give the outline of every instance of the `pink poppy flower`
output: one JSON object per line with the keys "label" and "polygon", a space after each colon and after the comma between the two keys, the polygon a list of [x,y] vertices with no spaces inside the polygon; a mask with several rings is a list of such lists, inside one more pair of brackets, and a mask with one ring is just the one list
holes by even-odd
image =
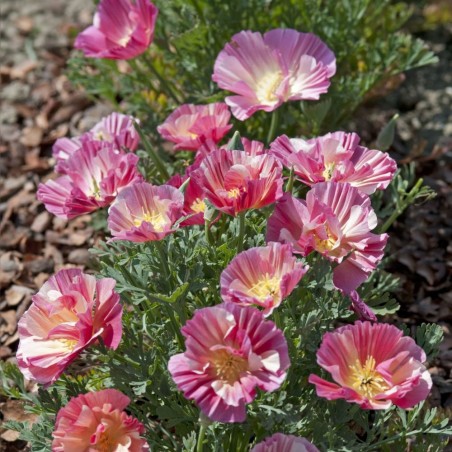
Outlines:
{"label": "pink poppy flower", "polygon": [[409,337],[404,337],[401,331],[393,325],[358,321],[353,325],[347,325],[324,335],[321,345],[317,353],[317,363],[328,372],[336,383],[329,382],[311,373],[308,381],[316,386],[317,395],[331,400],[342,399],[359,404],[363,409],[388,409],[392,404],[407,410],[428,397],[432,384],[430,374],[422,363],[426,361],[425,352]]}
{"label": "pink poppy flower", "polygon": [[81,352],[100,338],[107,347],[116,349],[120,341],[122,333],[122,308],[119,302],[119,296],[114,290],[116,282],[109,277],[96,280],[94,276],[85,274],[79,269],[63,269],[50,278],[33,298],[33,304],[23,315],[18,324],[20,340],[17,355],[18,365],[25,377],[46,385],[53,383],[64,371],[71,362],[78,357]]}
{"label": "pink poppy flower", "polygon": [[226,104],[222,103],[215,103],[211,104],[203,105],[184,104],[179,107],[167,118],[163,124],[157,127],[157,130],[164,139],[175,143],[174,149],[178,150],[187,150],[196,151],[207,141],[214,144],[218,143],[226,134],[231,129],[232,125],[228,123],[231,115]]}
{"label": "pink poppy flower", "polygon": [[271,145],[270,154],[276,157],[288,168],[294,168],[294,172],[302,182],[310,186],[325,181],[347,182],[356,187],[366,194],[372,194],[378,189],[385,189],[393,178],[397,168],[396,162],[387,154],[377,150],[371,150],[359,145],[360,137],[354,133],[334,132],[320,137],[308,140],[298,139],[290,139],[284,135],[277,138]]}
{"label": "pink poppy flower", "polygon": [[145,52],[152,42],[158,10],[149,0],[137,0],[133,2],[129,0],[101,0],[94,16],[93,24],[78,35],[73,46],[83,51],[86,57],[125,60],[133,58]]}
{"label": "pink poppy flower", "polygon": [[82,148],[75,152],[65,163],[64,167],[66,175],[39,185],[37,197],[45,206],[48,211],[61,218],[70,219],[109,205],[123,188],[137,181],[141,181],[142,177],[137,168],[138,157],[133,154],[115,150],[110,143],[103,143],[101,149],[90,140],[83,144]]}
{"label": "pink poppy flower", "polygon": [[[184,192],[184,207],[181,216],[190,216],[187,219],[180,222],[180,226],[202,225],[205,223],[204,214],[206,208],[204,192],[201,186],[194,182],[191,178]],[[185,183],[189,176],[187,175],[181,176],[180,174],[176,174],[171,179],[166,182],[166,184],[174,187],[179,188]]]}
{"label": "pink poppy flower", "polygon": [[108,225],[114,240],[127,240],[135,242],[142,242],[160,240],[174,231],[174,223],[181,217],[184,204],[184,196],[179,190],[169,185],[155,186],[145,182],[141,182],[133,185],[123,190],[109,209]]}
{"label": "pink poppy flower", "polygon": [[259,110],[271,112],[285,102],[299,100],[318,100],[321,93],[326,93],[330,84],[329,79],[336,73],[336,62],[334,54],[317,36],[310,33],[303,33],[290,29],[274,29],[262,35],[258,32],[243,31],[233,36],[231,42],[227,44],[217,57],[212,78],[222,89],[228,90],[236,94],[225,99],[226,104],[230,106],[234,116],[240,120],[245,120]]}
{"label": "pink poppy flower", "polygon": [[107,389],[80,395],[71,399],[66,406],[60,409],[57,415],[55,428],[52,434],[53,438],[52,447],[52,452],[62,452],[75,451],[79,452],[102,451],[118,451],[141,452],[150,450],[147,442],[141,437],[145,432],[144,426],[135,418],[127,414],[124,410],[130,404],[130,399],[122,393],[114,389]]}
{"label": "pink poppy flower", "polygon": [[251,402],[256,396],[256,387],[270,392],[279,388],[286,376],[286,371],[290,365],[287,344],[283,334],[272,321],[265,321],[261,313],[256,309],[248,307],[241,307],[232,303],[223,304],[198,310],[181,330],[186,339],[186,352],[170,357],[168,368],[179,390],[183,391],[185,397],[195,402],[203,413],[214,421],[225,422],[243,422],[246,417],[246,404]]}
{"label": "pink poppy flower", "polygon": [[66,137],[60,138],[56,140],[52,148],[52,155],[56,160],[55,171],[60,174],[65,174],[66,170],[66,163],[70,156],[83,147],[83,141],[87,139],[87,133],[79,137],[70,138]]}
{"label": "pink poppy flower", "polygon": [[77,137],[71,138],[64,137],[56,140],[52,148],[53,156],[56,160],[55,171],[61,174],[66,174],[67,170],[66,165],[69,158],[77,151],[84,147],[89,147],[93,150],[99,151],[105,147],[121,150],[125,148],[130,151],[136,151],[140,141],[139,135],[134,126],[135,118],[118,113],[113,113],[104,118],[89,131]]}
{"label": "pink poppy flower", "polygon": [[219,210],[233,216],[244,210],[261,208],[278,200],[283,195],[282,186],[283,182],[281,164],[272,157],[267,155],[250,156],[241,151],[231,151],[220,149],[207,156],[201,163],[199,172],[195,175],[197,183],[201,184],[204,190],[206,198]]}
{"label": "pink poppy flower", "polygon": [[131,116],[113,112],[98,123],[90,130],[93,139],[95,140],[108,142],[113,144],[116,149],[121,150],[125,148],[130,151],[134,151],[137,149],[140,142],[140,138],[138,133],[134,126],[134,122],[138,122],[138,120]]}
{"label": "pink poppy flower", "polygon": [[292,245],[284,245],[276,242],[272,242],[264,247],[256,247],[240,253],[233,259],[222,273],[220,278],[221,294],[224,301],[236,303],[242,305],[256,305],[264,308],[264,316],[270,315],[292,291],[296,286],[309,267],[297,262],[295,257],[292,256]]}
{"label": "pink poppy flower", "polygon": [[[255,156],[259,155],[268,154],[270,150],[265,149],[265,145],[261,142],[256,140],[251,140],[245,137],[241,137],[240,139],[243,147],[243,151],[247,154],[251,156]],[[211,141],[207,141],[199,148],[195,157],[195,161],[200,164],[202,160],[207,156],[219,149],[223,149],[228,150],[228,145],[226,144],[219,147]]]}
{"label": "pink poppy flower", "polygon": [[296,199],[289,194],[285,194],[281,201],[277,203],[275,210],[268,221],[267,240],[293,244],[295,251],[305,256],[315,250],[331,261],[339,264],[333,269],[333,281],[336,287],[348,295],[353,294],[356,288],[367,279],[383,256],[386,243],[388,238],[387,234],[374,234],[370,232],[377,226],[377,218],[371,206],[369,197],[347,183],[324,182],[315,185],[307,194],[306,201]]}
{"label": "pink poppy flower", "polygon": [[263,441],[255,445],[251,450],[251,452],[319,452],[319,450],[310,442],[305,438],[277,433],[267,438]]}

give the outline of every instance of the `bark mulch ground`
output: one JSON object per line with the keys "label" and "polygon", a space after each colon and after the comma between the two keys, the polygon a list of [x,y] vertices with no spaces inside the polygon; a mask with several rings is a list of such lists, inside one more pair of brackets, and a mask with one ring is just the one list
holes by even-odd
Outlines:
{"label": "bark mulch ground", "polygon": [[[0,64],[1,89],[0,140],[0,359],[13,361],[18,342],[17,321],[31,303],[31,297],[53,273],[64,267],[77,266],[85,269],[91,267],[89,250],[99,238],[91,224],[89,216],[83,216],[68,222],[51,216],[36,199],[35,193],[39,183],[53,176],[52,169],[51,146],[57,138],[68,135],[77,135],[93,126],[99,119],[111,111],[107,106],[93,103],[81,92],[73,88],[63,73],[70,50],[73,31],[89,24],[92,18],[93,4],[91,0],[72,2],[62,0],[23,2],[2,0],[2,16]],[[422,35],[440,56],[441,62],[436,66],[412,71],[397,90],[362,108],[358,120],[350,124],[350,130],[357,130],[366,144],[374,140],[382,125],[395,113],[399,112],[398,133],[391,153],[401,163],[413,161],[417,162],[417,174],[439,193],[435,199],[425,204],[410,207],[390,231],[390,262],[388,270],[401,278],[401,287],[396,295],[402,307],[394,320],[413,327],[427,321],[441,325],[446,336],[438,356],[429,366],[435,384],[429,402],[452,413],[452,122],[449,114],[452,103],[451,42],[451,28],[439,27]],[[16,401],[0,397],[0,419],[22,420],[31,418]],[[0,451],[24,450],[26,445],[17,439],[19,434],[0,428]]]}

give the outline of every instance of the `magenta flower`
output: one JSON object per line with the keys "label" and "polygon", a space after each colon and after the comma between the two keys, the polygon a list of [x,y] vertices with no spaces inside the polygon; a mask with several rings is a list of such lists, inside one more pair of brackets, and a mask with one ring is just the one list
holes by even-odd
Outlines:
{"label": "magenta flower", "polygon": [[[261,142],[256,140],[251,140],[242,136],[240,139],[243,147],[243,151],[247,154],[251,156],[261,155],[264,154],[268,154],[270,150],[265,149],[265,145]],[[206,141],[198,150],[195,157],[195,162],[199,163],[208,155],[220,149],[228,150],[227,144],[223,145],[219,147],[211,141]]]}
{"label": "magenta flower", "polygon": [[202,162],[199,171],[192,175],[196,182],[202,185],[207,199],[219,210],[233,216],[244,210],[261,208],[278,200],[282,195],[282,166],[273,157],[266,155],[251,156],[241,151],[231,151],[220,149],[207,156]]}
{"label": "magenta flower", "polygon": [[175,143],[174,149],[178,150],[187,150],[196,151],[206,142],[217,144],[233,126],[229,122],[231,116],[227,105],[223,103],[214,103],[212,104],[202,105],[184,104],[179,107],[167,118],[163,124],[157,127],[157,130],[164,139]]}
{"label": "magenta flower", "polygon": [[292,291],[309,268],[297,263],[296,258],[292,256],[292,246],[273,242],[264,247],[256,247],[240,253],[233,259],[222,273],[220,281],[221,295],[224,301],[236,303],[242,305],[256,305],[264,308],[264,316],[270,315]]}
{"label": "magenta flower", "polygon": [[133,2],[129,0],[101,0],[94,16],[93,24],[78,35],[73,46],[83,51],[86,57],[125,60],[133,58],[145,52],[152,42],[158,10],[149,0],[137,0]]}
{"label": "magenta flower", "polygon": [[90,141],[85,141],[81,149],[77,150],[65,163],[64,168],[66,175],[39,185],[37,197],[45,206],[48,211],[61,218],[70,219],[109,205],[123,188],[137,181],[141,181],[142,177],[137,168],[138,157],[136,155],[119,151],[113,149],[111,144],[103,143],[100,150],[98,145]]}
{"label": "magenta flower", "polygon": [[295,251],[305,256],[315,250],[331,261],[339,264],[333,269],[333,281],[336,287],[348,295],[355,295],[354,290],[366,280],[383,256],[386,243],[388,238],[387,234],[374,234],[369,232],[377,226],[377,218],[371,206],[369,197],[347,183],[324,182],[315,185],[307,194],[306,201],[293,198],[290,194],[285,194],[281,201],[277,203],[275,210],[268,221],[267,240],[293,244]]}
{"label": "magenta flower", "polygon": [[46,385],[53,383],[64,371],[71,362],[78,357],[81,352],[100,338],[107,347],[116,349],[120,341],[122,333],[122,308],[119,302],[119,296],[114,290],[116,282],[109,277],[96,280],[93,276],[85,274],[79,269],[63,269],[50,278],[33,298],[33,304],[23,315],[18,324],[20,340],[17,356],[18,365],[25,377]]}
{"label": "magenta flower", "polygon": [[169,185],[155,186],[142,181],[123,190],[109,209],[108,225],[114,240],[127,240],[135,242],[142,242],[160,240],[174,231],[174,223],[181,217],[184,204],[184,195],[177,189]]}
{"label": "magenta flower", "polygon": [[308,140],[298,139],[290,139],[284,135],[277,138],[271,145],[270,154],[276,157],[288,168],[294,168],[294,172],[302,182],[310,186],[325,181],[347,182],[356,187],[366,194],[372,194],[378,189],[385,189],[393,178],[397,167],[396,162],[387,154],[377,150],[371,150],[359,145],[359,136],[354,133],[334,132],[320,137]]}
{"label": "magenta flower", "polygon": [[185,397],[195,402],[203,413],[214,421],[225,422],[243,422],[246,417],[246,404],[251,402],[256,396],[256,387],[270,392],[279,388],[286,376],[286,371],[290,365],[287,344],[283,334],[272,321],[265,321],[262,315],[257,309],[238,306],[232,303],[225,303],[212,307],[204,308],[196,311],[194,316],[181,330],[186,339],[186,352],[170,357],[168,368],[179,390],[183,391]]}
{"label": "magenta flower", "polygon": [[[184,207],[181,216],[187,216],[188,218],[180,222],[180,226],[202,225],[205,223],[204,216],[204,212],[206,208],[204,192],[201,186],[194,182],[191,178],[184,192]],[[176,174],[169,180],[165,183],[176,188],[180,188],[184,182],[188,179],[188,175],[181,176],[180,174]]]}
{"label": "magenta flower", "polygon": [[53,433],[52,452],[60,452],[77,451],[81,452],[96,451],[116,451],[143,452],[149,450],[149,446],[141,436],[145,433],[145,428],[137,419],[127,414],[124,410],[130,404],[130,399],[119,391],[112,389],[105,389],[100,391],[81,394],[71,399],[66,406],[60,409],[57,415],[55,427]]}
{"label": "magenta flower", "polygon": [[267,438],[263,441],[255,445],[251,450],[251,452],[319,452],[319,450],[310,442],[305,438],[277,433]]}
{"label": "magenta flower", "polygon": [[55,171],[61,174],[66,174],[67,170],[66,165],[69,158],[77,151],[84,147],[89,147],[93,150],[98,151],[106,147],[113,148],[116,150],[121,150],[125,148],[130,151],[136,151],[140,140],[139,135],[134,126],[136,119],[131,116],[125,115],[118,113],[113,113],[104,118],[89,131],[78,137],[70,138],[65,137],[57,140],[52,147],[53,156],[56,160],[56,164]]}
{"label": "magenta flower", "polygon": [[318,100],[320,95],[326,93],[330,84],[329,79],[336,73],[336,62],[334,54],[317,36],[309,33],[303,33],[290,29],[274,29],[262,35],[258,32],[243,31],[233,36],[231,42],[227,44],[217,57],[212,78],[222,89],[228,90],[236,94],[225,99],[226,104],[230,106],[234,116],[240,120],[245,120],[259,110],[272,111],[285,102],[299,100]]}
{"label": "magenta flower", "polygon": [[316,386],[317,395],[331,400],[342,399],[359,404],[363,409],[388,409],[392,404],[407,410],[428,397],[432,384],[430,374],[422,363],[426,361],[425,352],[409,337],[404,337],[401,331],[393,325],[358,321],[353,325],[347,325],[324,335],[321,345],[317,353],[317,363],[328,372],[336,383],[329,382],[311,373],[308,381]]}
{"label": "magenta flower", "polygon": [[125,148],[130,151],[134,151],[137,149],[140,142],[140,138],[138,133],[134,126],[134,123],[139,121],[131,116],[113,112],[98,123],[90,130],[93,139],[95,140],[112,143],[116,149],[121,150]]}
{"label": "magenta flower", "polygon": [[60,138],[56,140],[52,148],[52,152],[53,156],[56,160],[55,170],[57,173],[64,174],[66,173],[66,163],[70,156],[82,148],[84,142],[87,138],[86,134],[79,137],[70,138],[66,137]]}

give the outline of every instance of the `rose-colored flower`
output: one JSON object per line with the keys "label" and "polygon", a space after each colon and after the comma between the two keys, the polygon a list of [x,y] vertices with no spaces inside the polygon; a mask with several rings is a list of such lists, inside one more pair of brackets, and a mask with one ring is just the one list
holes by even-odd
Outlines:
{"label": "rose-colored flower", "polygon": [[377,226],[377,218],[371,206],[369,197],[347,183],[324,182],[315,185],[307,194],[306,201],[296,199],[289,194],[285,194],[276,207],[268,222],[267,240],[293,244],[294,250],[305,256],[315,250],[330,260],[339,264],[333,269],[333,281],[336,287],[348,295],[354,294],[355,289],[366,280],[383,256],[386,243],[388,238],[388,234],[374,234],[370,232]]}
{"label": "rose-colored flower", "polygon": [[138,122],[134,117],[114,112],[113,113],[104,118],[91,129],[92,139],[100,141],[105,141],[113,144],[116,149],[121,150],[125,148],[130,151],[135,151],[138,147],[140,140],[139,134],[138,133],[134,126],[134,122]]}
{"label": "rose-colored flower", "polygon": [[[204,216],[204,212],[206,208],[204,192],[201,186],[194,182],[191,178],[184,191],[184,207],[181,216],[190,216],[185,221],[180,222],[180,226],[201,225],[205,224]],[[187,175],[181,176],[180,174],[176,174],[169,180],[165,183],[176,188],[180,188],[185,183],[189,176]]]}
{"label": "rose-colored flower", "polygon": [[305,438],[277,433],[267,438],[263,441],[255,445],[251,450],[251,452],[319,452],[319,450],[310,442]]}
{"label": "rose-colored flower", "polygon": [[60,409],[57,415],[55,427],[53,433],[52,452],[59,452],[124,451],[135,452],[149,451],[149,447],[146,441],[141,437],[145,432],[144,426],[135,418],[127,414],[124,410],[130,404],[130,399],[119,391],[111,388],[79,395],[71,399],[66,406]]}
{"label": "rose-colored flower", "polygon": [[86,57],[126,60],[133,58],[145,52],[153,40],[154,31],[158,10],[149,0],[137,0],[133,2],[129,0],[101,0],[93,20],[93,24],[78,35],[73,46],[83,51]]}
{"label": "rose-colored flower", "polygon": [[91,150],[98,151],[106,147],[116,150],[121,150],[125,148],[130,151],[136,151],[140,140],[139,135],[133,124],[137,120],[131,116],[125,115],[118,113],[113,113],[104,118],[89,131],[77,137],[71,138],[64,137],[56,140],[52,148],[53,156],[56,160],[55,171],[61,174],[66,174],[67,170],[66,164],[68,159],[77,151],[84,147],[89,147]]}
{"label": "rose-colored flower", "polygon": [[37,195],[38,199],[44,203],[47,210],[60,218],[70,219],[109,205],[123,188],[137,181],[141,181],[142,177],[137,168],[138,157],[133,154],[115,150],[110,143],[95,144],[91,141],[86,141],[81,148],[70,156],[64,164],[65,175],[58,178],[39,185]]}
{"label": "rose-colored flower", "polygon": [[243,422],[246,417],[246,404],[251,402],[256,396],[256,387],[266,391],[273,391],[279,388],[286,376],[286,371],[290,365],[286,340],[282,332],[270,321],[265,321],[260,311],[250,307],[242,307],[232,303],[225,303],[212,307],[204,308],[196,311],[194,316],[181,330],[186,339],[186,352],[170,357],[168,368],[177,386],[187,399],[194,400],[204,414],[214,421],[227,422]]}
{"label": "rose-colored flower", "polygon": [[200,165],[200,170],[193,175],[197,183],[201,184],[204,189],[206,198],[219,210],[233,216],[244,210],[261,208],[278,200],[282,195],[282,166],[273,157],[266,155],[251,156],[242,151],[231,151],[220,149],[207,156]]}
{"label": "rose-colored flower", "polygon": [[142,242],[160,240],[174,231],[174,223],[181,217],[184,204],[184,196],[179,190],[169,185],[155,186],[145,182],[141,182],[133,185],[123,190],[109,209],[108,225],[114,240],[127,240],[135,242]]}
{"label": "rose-colored flower", "polygon": [[64,174],[66,173],[66,163],[70,156],[82,148],[84,141],[88,138],[85,134],[79,137],[70,138],[66,137],[60,138],[56,140],[52,148],[52,152],[53,156],[56,160],[55,170],[57,173]]}
{"label": "rose-colored flower", "polygon": [[270,315],[292,291],[309,268],[298,262],[292,254],[292,246],[271,241],[266,247],[256,247],[240,253],[233,259],[222,273],[220,281],[221,295],[224,301],[236,303],[242,305],[256,305],[264,308],[264,316]]}
{"label": "rose-colored flower", "polygon": [[97,280],[93,276],[85,274],[79,269],[63,269],[50,278],[32,299],[33,303],[20,320],[18,326],[20,341],[17,355],[18,365],[25,377],[47,385],[53,383],[63,372],[68,365],[87,347],[101,338],[107,347],[116,349],[120,341],[122,333],[122,308],[119,302],[119,296],[114,290],[116,282],[110,278],[104,278]]}
{"label": "rose-colored flower", "polygon": [[178,150],[188,150],[195,151],[199,149],[206,141],[212,144],[218,143],[226,134],[232,126],[229,122],[231,116],[227,105],[223,103],[215,103],[211,104],[203,105],[184,104],[179,107],[167,118],[163,124],[157,127],[157,130],[164,139],[175,143],[174,149]]}
{"label": "rose-colored flower", "polygon": [[320,137],[308,140],[298,139],[290,139],[284,135],[277,138],[271,145],[270,154],[276,157],[288,168],[293,168],[295,173],[302,182],[310,186],[325,181],[347,182],[356,187],[366,194],[372,194],[378,189],[385,189],[393,178],[397,167],[396,162],[387,154],[377,150],[371,150],[359,145],[360,137],[354,133],[334,132]]}
{"label": "rose-colored flower", "polygon": [[329,79],[336,73],[336,62],[334,53],[315,35],[290,29],[274,29],[262,35],[258,32],[243,31],[233,36],[231,42],[227,44],[217,57],[212,78],[221,88],[237,94],[226,98],[225,102],[230,106],[234,116],[240,120],[245,120],[259,110],[270,112],[279,107],[283,102],[299,100],[318,100],[320,95],[327,92],[330,83]]}
{"label": "rose-colored flower", "polygon": [[393,404],[404,409],[411,408],[428,397],[432,384],[430,374],[422,363],[426,361],[425,352],[409,337],[404,337],[401,331],[393,325],[358,321],[353,325],[347,325],[324,335],[321,345],[317,353],[317,362],[324,369],[329,372],[336,383],[329,382],[311,373],[308,381],[316,385],[317,395],[331,400],[342,399],[359,404],[363,409],[387,409]]}
{"label": "rose-colored flower", "polygon": [[[245,137],[241,137],[240,139],[243,147],[243,151],[247,154],[251,156],[261,155],[270,153],[268,149],[265,149],[265,145],[261,142],[256,140],[251,140]],[[207,141],[199,148],[195,157],[195,162],[200,164],[202,160],[207,156],[219,149],[223,149],[228,150],[228,144],[225,144],[219,147],[211,141]]]}

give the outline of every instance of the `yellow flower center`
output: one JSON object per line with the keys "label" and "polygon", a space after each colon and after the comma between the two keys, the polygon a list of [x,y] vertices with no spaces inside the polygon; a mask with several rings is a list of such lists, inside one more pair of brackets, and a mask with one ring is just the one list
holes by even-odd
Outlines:
{"label": "yellow flower center", "polygon": [[217,377],[225,381],[230,384],[232,384],[238,380],[241,373],[248,370],[248,362],[244,358],[237,356],[233,355],[226,350],[222,349],[215,352],[215,358],[212,363],[214,367]]}
{"label": "yellow flower center", "polygon": [[103,141],[106,140],[106,136],[102,130],[98,130],[94,135],[94,138],[99,141]]}
{"label": "yellow flower center", "polygon": [[277,276],[271,277],[267,272],[262,280],[260,280],[254,285],[249,289],[248,294],[260,300],[264,300],[269,296],[274,299],[280,297],[280,289],[281,277]]}
{"label": "yellow flower center", "polygon": [[315,248],[318,252],[322,253],[326,251],[331,251],[334,247],[336,243],[336,239],[331,235],[333,234],[327,233],[328,238],[326,239],[321,239],[316,235],[314,235]]}
{"label": "yellow flower center", "polygon": [[352,386],[356,392],[365,397],[371,399],[388,389],[389,387],[380,373],[375,370],[376,364],[375,358],[372,356],[368,356],[364,365],[357,359],[354,365],[349,366],[352,371]]}
{"label": "yellow flower center", "polygon": [[239,197],[240,195],[240,189],[238,188],[233,188],[227,192],[227,196],[230,198],[234,198],[234,199]]}
{"label": "yellow flower center", "polygon": [[261,78],[257,84],[256,89],[256,96],[260,103],[265,104],[273,104],[278,99],[275,93],[280,84],[283,77],[282,76],[281,72],[271,72],[266,74]]}
{"label": "yellow flower center", "polygon": [[197,199],[192,203],[191,208],[192,211],[196,213],[201,213],[205,211],[206,207],[205,201],[199,198],[195,198]]}
{"label": "yellow flower center", "polygon": [[62,345],[65,349],[69,350],[73,350],[79,341],[72,339],[68,339],[60,338],[62,339],[58,339],[58,340]]}
{"label": "yellow flower center", "polygon": [[101,197],[100,188],[95,178],[93,176],[92,181],[93,187],[91,191],[92,191],[92,196],[96,199],[100,199]]}
{"label": "yellow flower center", "polygon": [[335,165],[334,161],[329,163],[325,164],[325,168],[322,174],[322,175],[326,181],[330,180],[334,171]]}
{"label": "yellow flower center", "polygon": [[156,232],[162,232],[167,222],[166,218],[160,213],[156,212],[143,212],[143,216],[139,218],[135,218],[133,222],[135,227],[139,227],[144,222],[150,223],[153,227]]}

